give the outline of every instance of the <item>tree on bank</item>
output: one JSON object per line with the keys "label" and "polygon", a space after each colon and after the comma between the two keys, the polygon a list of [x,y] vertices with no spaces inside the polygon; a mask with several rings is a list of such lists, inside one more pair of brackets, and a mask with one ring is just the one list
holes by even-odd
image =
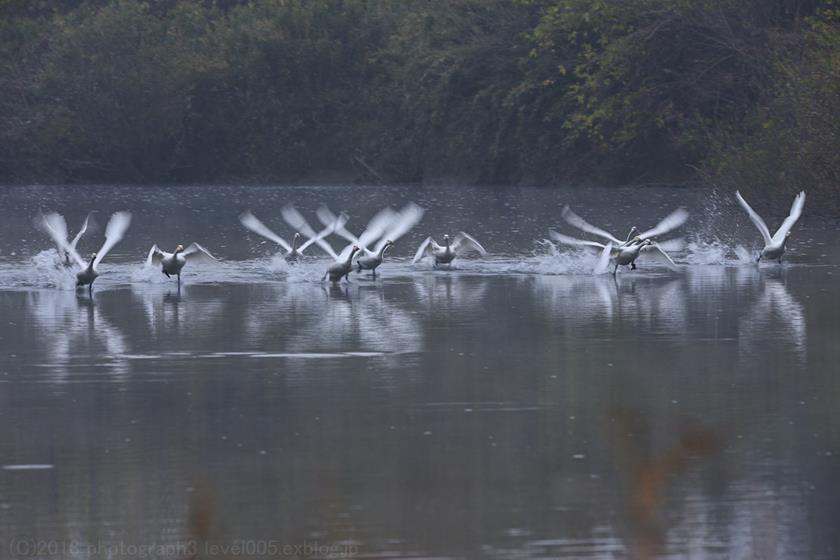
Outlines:
{"label": "tree on bank", "polygon": [[837,189],[836,122],[838,71],[838,6],[835,0],[629,0],[623,3],[604,0],[259,0],[220,3],[209,0],[32,2],[0,0],[0,178],[4,181],[162,181],[297,180],[331,172],[331,176],[386,181],[423,181],[445,178],[478,183],[554,183],[562,181],[611,183],[680,182],[702,179],[786,192],[815,185],[829,197]]}

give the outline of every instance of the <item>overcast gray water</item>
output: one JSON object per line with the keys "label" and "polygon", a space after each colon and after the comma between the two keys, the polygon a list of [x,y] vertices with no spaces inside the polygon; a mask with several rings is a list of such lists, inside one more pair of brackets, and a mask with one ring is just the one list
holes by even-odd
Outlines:
{"label": "overcast gray water", "polygon": [[[3,187],[0,201],[0,558],[365,558],[837,558],[840,554],[840,415],[840,306],[838,222],[805,215],[795,228],[784,265],[753,263],[760,235],[730,197],[682,189],[575,190],[363,187]],[[292,267],[274,256],[276,248],[242,228],[236,217],[247,208],[286,238],[292,233],[279,216],[283,204],[293,203],[315,224],[314,210],[324,202],[351,215],[348,228],[357,233],[376,210],[412,200],[427,209],[421,224],[398,242],[376,281],[353,272],[350,285],[332,286],[319,281],[330,261],[315,250],[311,259]],[[648,227],[679,205],[693,214],[681,231],[689,247],[675,256],[678,272],[639,260],[638,270],[592,276],[592,257],[541,244],[551,226],[573,234],[558,215],[565,202],[590,221],[621,235],[632,225]],[[110,212],[129,209],[135,217],[126,237],[103,262],[91,296],[74,290],[72,273],[55,266],[51,241],[31,225],[39,209],[61,211],[74,233],[90,209],[99,227],[79,244],[84,255],[97,250]],[[451,271],[409,262],[422,238],[461,230],[474,235],[490,252],[487,258],[457,261]],[[183,288],[141,265],[153,242],[168,249],[197,240],[220,258],[219,264],[186,265]],[[775,230],[789,208],[770,209],[754,205]]]}

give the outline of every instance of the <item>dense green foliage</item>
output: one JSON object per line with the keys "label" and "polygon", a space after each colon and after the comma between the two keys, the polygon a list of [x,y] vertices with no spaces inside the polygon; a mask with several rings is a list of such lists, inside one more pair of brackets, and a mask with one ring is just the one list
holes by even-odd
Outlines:
{"label": "dense green foliage", "polygon": [[446,178],[489,183],[547,183],[565,180],[624,182],[688,179],[699,168],[707,180],[783,186],[784,182],[817,182],[826,192],[836,188],[840,164],[836,155],[840,32],[837,6],[833,1],[799,0],[261,0],[230,2],[203,0],[30,2],[25,0],[0,1],[0,179],[70,181],[200,181],[359,178],[364,180],[413,181]]}

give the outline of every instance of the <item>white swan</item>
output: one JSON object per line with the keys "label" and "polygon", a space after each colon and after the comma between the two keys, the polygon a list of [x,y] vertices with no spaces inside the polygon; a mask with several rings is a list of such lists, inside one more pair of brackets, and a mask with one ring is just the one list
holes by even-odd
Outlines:
{"label": "white swan", "polygon": [[[422,218],[425,211],[419,206],[410,201],[401,211],[396,212],[390,208],[386,208],[377,213],[368,223],[367,228],[358,238],[344,228],[336,228],[335,233],[352,243],[341,252],[339,258],[343,259],[354,244],[357,248],[368,256],[360,256],[358,260],[363,260],[362,269],[373,270],[381,264],[384,253],[387,249],[386,245],[391,246],[400,238],[410,231]],[[334,220],[334,216],[328,208],[323,207],[318,210],[318,216],[322,223],[326,224]],[[369,245],[378,239],[380,240],[370,250]]]}
{"label": "white swan", "polygon": [[806,196],[803,190],[795,197],[789,214],[775,234],[771,237],[768,227],[764,221],[749,205],[736,189],[736,198],[762,236],[765,246],[758,255],[757,262],[763,257],[770,260],[777,260],[781,265],[781,258],[785,251],[785,245],[791,234],[791,230],[801,215],[803,210]]}
{"label": "white swan", "polygon": [[[76,287],[87,286],[90,294],[94,280],[99,276],[98,265],[113,247],[120,241],[131,222],[131,214],[127,212],[116,212],[111,217],[106,227],[105,234],[105,240],[99,251],[91,255],[89,262],[85,262],[71,244],[66,240],[66,224],[65,230],[61,231],[60,224],[65,223],[62,217],[59,223],[54,217],[43,216],[39,225],[50,235],[57,246],[74,260],[80,268],[76,276]],[[77,233],[77,238],[81,237]],[[58,226],[57,230],[54,226]]]}
{"label": "white swan", "polygon": [[451,242],[448,234],[444,235],[443,240],[443,245],[439,245],[431,236],[426,238],[421,244],[412,260],[412,264],[415,263],[425,256],[431,256],[434,260],[434,268],[441,264],[450,264],[456,257],[461,256],[471,251],[475,251],[484,256],[487,252],[480,243],[467,233],[463,232],[459,232]]}
{"label": "white swan", "polygon": [[[57,213],[52,212],[41,216],[36,221],[36,225],[46,233],[52,236],[46,229],[44,224],[48,224],[56,234],[62,238],[68,246],[75,251],[80,240],[87,230],[91,213],[87,215],[80,229],[74,238],[68,242],[69,235],[67,226],[64,217]],[[71,266],[73,262],[70,253],[56,244],[60,254],[63,254],[63,262],[65,266]]]}
{"label": "white swan", "polygon": [[619,242],[619,245],[615,245],[611,242],[604,244],[598,242],[573,238],[552,230],[548,230],[551,238],[566,245],[587,247],[600,250],[600,257],[593,272],[597,274],[603,273],[607,268],[611,259],[615,265],[613,275],[617,273],[618,266],[631,266],[631,269],[635,269],[635,261],[643,253],[648,254],[661,260],[672,269],[678,268],[666,251],[676,251],[681,250],[683,243],[682,239],[676,239],[658,243],[654,242],[649,238],[641,239],[638,235],[627,242]]}
{"label": "white swan", "polygon": [[[299,259],[310,245],[317,242],[332,232],[334,228],[342,226],[347,220],[346,216],[342,215],[336,218],[335,222],[320,232],[316,234],[295,208],[288,206],[282,210],[287,223],[294,217],[296,231],[290,244],[266,226],[249,211],[242,214],[239,219],[246,228],[280,245],[286,252],[284,258],[289,261],[295,261]],[[301,232],[309,238],[299,245]]]}
{"label": "white swan", "polygon": [[639,233],[635,225],[632,227],[626,239],[623,242],[608,232],[591,224],[573,212],[568,205],[563,208],[561,215],[565,221],[574,227],[586,232],[602,238],[618,247],[631,244],[638,236],[638,241],[663,235],[681,226],[687,221],[689,214],[685,209],[679,208],[661,220],[657,225],[650,229]]}
{"label": "white swan", "polygon": [[381,265],[384,259],[384,256],[387,250],[395,244],[392,240],[386,240],[381,246],[381,248],[377,254],[361,256],[356,260],[357,269],[357,273],[361,273],[364,270],[370,270],[375,279],[376,273],[376,268]]}
{"label": "white swan", "polygon": [[148,267],[159,264],[161,265],[161,270],[168,278],[176,274],[179,291],[181,283],[181,271],[188,261],[205,261],[215,262],[217,259],[206,249],[197,243],[194,242],[185,249],[181,244],[177,245],[174,252],[170,253],[160,250],[156,244],[152,246],[148,254],[145,265]]}
{"label": "white swan", "polygon": [[353,265],[352,261],[354,256],[359,249],[357,246],[352,246],[349,254],[346,260],[338,262],[328,268],[322,280],[329,278],[331,282],[337,283],[343,278],[349,283],[349,274],[352,270]]}

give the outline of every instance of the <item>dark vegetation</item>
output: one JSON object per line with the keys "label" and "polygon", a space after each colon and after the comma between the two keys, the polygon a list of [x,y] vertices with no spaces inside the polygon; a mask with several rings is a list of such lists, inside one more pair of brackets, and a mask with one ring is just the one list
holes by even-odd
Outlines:
{"label": "dark vegetation", "polygon": [[0,0],[0,181],[286,181],[336,178],[394,182],[452,179],[478,183],[632,183],[701,181],[788,193],[803,188],[833,197],[840,180],[840,3],[826,0],[280,0],[242,1],[178,0],[140,1]]}

